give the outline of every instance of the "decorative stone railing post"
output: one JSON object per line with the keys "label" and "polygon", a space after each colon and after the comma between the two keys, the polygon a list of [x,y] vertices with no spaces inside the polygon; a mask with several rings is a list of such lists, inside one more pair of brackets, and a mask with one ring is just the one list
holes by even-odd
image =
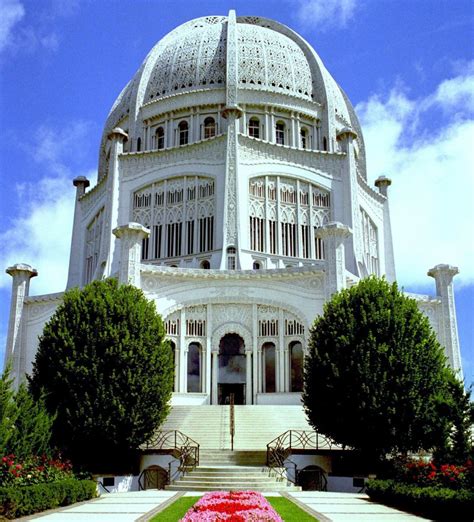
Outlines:
{"label": "decorative stone railing post", "polygon": [[444,264],[439,264],[428,271],[427,275],[433,277],[436,283],[436,292],[441,301],[441,308],[439,316],[439,341],[445,348],[446,353],[450,365],[456,372],[460,372],[458,376],[462,379],[462,367],[458,335],[453,285],[453,277],[459,273],[459,269],[453,266]]}
{"label": "decorative stone railing post", "polygon": [[132,222],[118,227],[113,230],[113,234],[120,239],[120,259],[119,282],[122,284],[130,284],[139,288],[141,287],[140,276],[141,251],[142,245],[142,240],[150,235],[150,231],[142,225],[138,223]]}
{"label": "decorative stone railing post", "polygon": [[345,256],[344,241],[351,236],[352,232],[349,227],[339,222],[331,222],[317,229],[318,236],[324,240],[324,244],[326,261],[326,273],[325,280],[326,296],[329,300],[332,294],[345,288],[346,286],[345,261]]}
{"label": "decorative stone railing post", "polygon": [[[38,275],[37,270],[26,264],[16,264],[6,269],[6,273],[12,276],[12,290],[9,323],[5,357],[5,366],[8,360],[12,360],[13,370],[12,374],[16,376],[20,375],[20,341],[19,337],[21,321],[24,307],[24,300],[29,294],[29,287],[31,278]],[[19,385],[16,379],[15,385]]]}

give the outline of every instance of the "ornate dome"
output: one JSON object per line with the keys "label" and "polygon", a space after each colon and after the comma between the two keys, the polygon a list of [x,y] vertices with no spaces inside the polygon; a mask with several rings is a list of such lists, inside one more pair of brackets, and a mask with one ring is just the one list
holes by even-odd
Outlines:
{"label": "ornate dome", "polygon": [[[313,48],[300,36],[289,28],[275,21],[258,17],[236,17],[232,11],[228,16],[214,16],[198,18],[183,24],[172,31],[154,46],[133,78],[122,91],[113,106],[106,123],[104,138],[110,130],[117,126],[127,129],[131,139],[137,139],[143,127],[140,111],[145,107],[154,106],[159,114],[161,100],[174,99],[173,108],[188,108],[192,100],[183,96],[182,102],[176,101],[176,96],[192,93],[209,93],[207,98],[200,97],[201,102],[226,104],[226,92],[231,84],[237,89],[236,104],[246,96],[246,102],[264,105],[271,103],[267,93],[271,93],[272,99],[280,104],[314,115],[320,120],[323,129],[329,140],[336,140],[337,132],[344,127],[352,128],[359,137],[359,152],[360,172],[365,177],[364,146],[360,126],[350,101],[332,77]],[[233,75],[229,76],[229,66],[228,62],[230,55],[235,62],[232,67]],[[147,109],[147,118],[152,114]]]}

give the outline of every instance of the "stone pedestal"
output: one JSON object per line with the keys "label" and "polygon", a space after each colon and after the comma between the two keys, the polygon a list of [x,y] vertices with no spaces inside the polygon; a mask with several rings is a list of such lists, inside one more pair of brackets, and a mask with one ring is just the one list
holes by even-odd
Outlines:
{"label": "stone pedestal", "polygon": [[113,230],[114,235],[120,239],[120,259],[119,282],[122,284],[130,284],[139,288],[141,287],[140,278],[140,268],[141,258],[142,240],[150,235],[150,231],[140,224],[131,222],[126,225],[118,227]]}

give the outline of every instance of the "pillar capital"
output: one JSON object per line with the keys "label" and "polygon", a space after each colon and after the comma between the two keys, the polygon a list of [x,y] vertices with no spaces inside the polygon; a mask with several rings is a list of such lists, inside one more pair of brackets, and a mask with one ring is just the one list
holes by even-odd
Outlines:
{"label": "pillar capital", "polygon": [[18,263],[7,268],[5,272],[14,278],[29,279],[38,275],[37,270],[33,268],[28,264]]}
{"label": "pillar capital", "polygon": [[382,175],[377,178],[374,183],[377,188],[378,188],[379,192],[380,193],[386,197],[388,196],[388,187],[392,184],[392,180]]}
{"label": "pillar capital", "polygon": [[317,228],[317,235],[323,239],[332,238],[338,239],[341,241],[351,236],[353,231],[348,226],[343,224],[339,222],[331,222]]}
{"label": "pillar capital", "polygon": [[355,139],[358,137],[357,134],[352,128],[348,127],[344,127],[337,133],[336,137],[337,141],[342,141],[348,139]]}
{"label": "pillar capital", "polygon": [[128,140],[128,135],[124,130],[119,127],[115,127],[107,136],[108,139],[112,141],[116,140],[120,140],[123,142]]}
{"label": "pillar capital", "polygon": [[79,176],[73,179],[73,184],[76,188],[76,199],[79,199],[85,192],[86,188],[90,186],[90,183],[88,179],[84,176]]}
{"label": "pillar capital", "polygon": [[117,227],[113,230],[113,234],[120,239],[127,239],[136,238],[140,240],[150,235],[150,230],[145,227],[139,223],[134,222],[130,222],[130,223]]}
{"label": "pillar capital", "polygon": [[454,276],[459,273],[458,267],[446,264],[439,264],[427,271],[427,275],[434,278],[438,282],[443,283],[447,285],[453,280]]}

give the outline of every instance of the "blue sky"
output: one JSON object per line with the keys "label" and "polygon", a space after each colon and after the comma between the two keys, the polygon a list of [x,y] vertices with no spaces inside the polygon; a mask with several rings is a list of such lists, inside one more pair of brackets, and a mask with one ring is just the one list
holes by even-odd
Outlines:
{"label": "blue sky", "polygon": [[250,1],[120,0],[0,0],[0,270],[0,355],[2,362],[8,320],[11,279],[2,270],[15,262],[26,262],[38,269],[40,275],[31,282],[32,295],[64,290],[68,262],[74,191],[71,180],[81,174],[95,180],[100,136],[108,111],[125,83],[131,78],[153,45],[174,27],[192,18],[236,10],[238,15],[257,15],[272,18],[293,28],[312,44],[329,70],[351,99],[361,120],[368,153],[369,180],[374,181],[381,173],[393,179],[390,195],[398,281],[408,291],[434,294],[434,281],[425,275],[428,269],[441,262],[459,266],[461,274],[455,278],[455,294],[466,384],[474,383],[474,60],[474,3],[470,0],[309,0]]}

